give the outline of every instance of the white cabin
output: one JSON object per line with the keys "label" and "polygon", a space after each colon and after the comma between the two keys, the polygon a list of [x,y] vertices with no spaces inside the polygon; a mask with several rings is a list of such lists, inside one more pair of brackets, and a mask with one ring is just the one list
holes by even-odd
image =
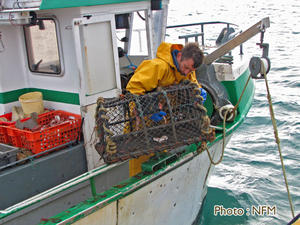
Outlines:
{"label": "white cabin", "polygon": [[[17,1],[13,0],[0,0],[0,115],[10,112],[13,106],[19,105],[18,98],[22,94],[33,91],[42,91],[45,108],[60,109],[79,114],[84,118],[83,129],[85,136],[85,144],[89,169],[95,168],[99,163],[99,156],[94,149],[94,140],[93,129],[95,125],[94,118],[95,103],[98,97],[114,97],[121,93],[121,77],[132,72],[131,66],[136,65],[144,59],[154,57],[158,44],[162,41],[165,34],[163,29],[166,24],[168,0],[160,1],[122,0],[86,0],[82,1],[52,0],[40,0],[36,1],[28,0]],[[122,48],[128,56],[118,57],[118,47]]]}

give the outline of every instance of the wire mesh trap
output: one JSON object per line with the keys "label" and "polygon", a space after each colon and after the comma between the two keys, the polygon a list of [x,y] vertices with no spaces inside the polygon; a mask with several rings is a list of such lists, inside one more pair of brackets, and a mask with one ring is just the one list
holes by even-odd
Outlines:
{"label": "wire mesh trap", "polygon": [[214,129],[209,127],[210,121],[206,114],[206,108],[201,104],[202,100],[198,86],[190,82],[185,82],[178,85],[171,86],[140,96],[130,94],[122,95],[117,98],[106,99],[102,98],[98,98],[95,118],[96,120],[96,128],[99,140],[95,147],[98,152],[106,163],[112,163],[147,154],[163,151],[169,151],[177,147],[194,143],[201,141],[212,141],[215,137]]}

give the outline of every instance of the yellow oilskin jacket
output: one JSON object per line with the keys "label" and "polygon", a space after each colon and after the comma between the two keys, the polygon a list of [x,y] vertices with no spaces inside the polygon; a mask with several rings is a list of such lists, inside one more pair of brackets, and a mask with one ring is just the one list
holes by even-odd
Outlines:
{"label": "yellow oilskin jacket", "polygon": [[[177,69],[173,61],[172,52],[174,50],[180,50],[184,47],[179,44],[172,44],[163,42],[157,49],[157,58],[151,60],[147,60],[143,61],[137,69],[127,85],[126,89],[133,94],[142,95],[147,92],[151,91],[160,86],[165,87],[171,85],[180,83],[181,80],[188,79],[195,83],[200,87],[199,83],[197,82],[195,72],[191,72],[186,76],[182,75]],[[136,159],[131,159],[129,162],[129,175],[133,176],[142,171],[141,166],[142,163],[148,160],[151,155],[144,155]],[[129,129],[125,128],[125,132]]]}
{"label": "yellow oilskin jacket", "polygon": [[153,90],[158,87],[165,87],[171,85],[180,83],[181,80],[187,79],[195,83],[200,87],[201,87],[197,81],[196,76],[194,71],[185,76],[180,73],[177,69],[173,61],[172,53],[171,52],[176,49],[180,51],[184,46],[180,44],[173,44],[164,42],[158,47],[157,51],[156,58],[151,60],[147,60],[143,61],[137,69],[127,85],[126,89],[133,94],[141,95]]}

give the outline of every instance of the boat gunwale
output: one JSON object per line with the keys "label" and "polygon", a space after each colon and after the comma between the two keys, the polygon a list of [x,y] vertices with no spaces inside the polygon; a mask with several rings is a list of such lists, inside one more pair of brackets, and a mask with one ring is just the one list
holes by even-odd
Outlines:
{"label": "boat gunwale", "polygon": [[[197,156],[205,151],[197,152],[197,144],[192,144],[184,147],[189,148],[194,148],[193,150],[185,154],[175,162],[171,163],[165,167],[161,168],[153,173],[146,175],[143,172],[134,177],[133,178],[139,177],[140,174],[143,174],[143,177],[134,181],[130,184],[118,189],[118,194],[113,196],[109,196],[103,199],[98,200],[94,198],[85,201],[80,203],[75,206],[80,208],[88,205],[90,206],[83,209],[72,209],[75,211],[80,211],[68,216],[62,221],[56,223],[50,220],[46,223],[41,224],[68,224],[76,221],[80,218],[85,217],[92,213],[97,209],[101,208],[128,195],[133,192],[138,190],[162,176],[168,173],[182,165],[190,161]],[[230,135],[242,124],[245,119],[247,114],[251,107],[254,96],[254,86],[251,91],[251,95],[249,97],[248,104],[246,104],[244,110],[238,114],[238,116],[234,122],[234,123],[226,125],[226,136]],[[215,140],[207,145],[208,148],[215,144],[223,138],[223,133],[218,133]],[[64,213],[70,214],[70,208],[50,218],[54,219],[54,220],[65,216]],[[116,184],[115,186],[111,188],[104,192],[98,194],[98,196],[105,196],[105,192],[109,192],[109,190],[115,189]],[[248,68],[247,70],[243,72],[241,76],[250,76]],[[129,178],[118,185],[125,183],[132,178]]]}
{"label": "boat gunwale", "polygon": [[[128,182],[129,184],[124,187],[117,190],[118,194],[101,198],[100,202],[94,199],[93,208],[106,205],[114,201],[126,196],[131,193],[139,189],[158,178],[171,171],[175,169],[179,166],[193,159],[197,155],[203,152],[197,153],[197,144],[192,144],[184,147],[190,151],[180,157],[174,162],[158,170],[151,174],[143,175],[143,177],[136,176],[132,178],[127,179],[124,181],[120,182],[120,184]],[[90,179],[103,173],[126,162],[127,161],[109,165],[104,165],[92,170],[72,179],[54,187],[48,190],[23,201],[12,206],[4,210],[0,210],[0,220],[12,214],[28,207],[46,199],[54,196],[74,186],[87,181]],[[250,109],[252,104],[247,104],[242,112],[240,112],[234,122],[226,125],[226,136],[230,135],[234,131],[241,125]],[[208,143],[208,147],[212,146],[223,138],[223,133],[219,132],[216,136],[216,138],[212,143]],[[104,192],[116,191],[116,187],[112,187],[107,190],[101,193],[96,194],[102,197]],[[251,103],[254,97],[254,89],[251,94],[249,102]],[[246,70],[241,76],[245,76],[248,74]],[[83,214],[82,210],[80,214]],[[62,211],[64,212],[68,210]]]}

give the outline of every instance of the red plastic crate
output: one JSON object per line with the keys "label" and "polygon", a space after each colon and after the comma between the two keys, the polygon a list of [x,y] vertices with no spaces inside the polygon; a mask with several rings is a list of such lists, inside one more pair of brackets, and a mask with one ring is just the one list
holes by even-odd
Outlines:
{"label": "red plastic crate", "polygon": [[[9,127],[13,127],[16,122],[15,121],[11,122],[8,122],[0,121],[0,142],[3,143],[9,144],[13,144],[14,146],[21,147],[21,146],[22,145],[18,144],[18,140],[12,135],[10,137],[9,133],[11,133],[8,131]],[[12,112],[5,114],[0,116],[0,117],[5,118],[9,121],[11,121],[12,117]],[[31,118],[29,117],[25,118],[20,121],[23,122]],[[14,144],[15,142],[15,146]]]}
{"label": "red plastic crate", "polygon": [[10,143],[10,139],[8,135],[7,134],[6,126],[4,126],[0,125],[0,143],[10,144],[8,143]]}
{"label": "red plastic crate", "polygon": [[[11,144],[18,147],[22,147],[20,141],[13,132],[14,131],[9,131],[8,128],[9,127],[13,126],[16,122],[15,121],[11,122],[8,122],[0,121],[0,143]],[[5,118],[9,121],[13,120],[12,119],[12,112],[5,114],[0,116],[0,118]],[[29,117],[25,118],[20,121],[23,122],[31,118]],[[47,111],[46,113],[40,114],[39,117],[47,113],[48,113]],[[45,108],[45,110],[49,110],[47,109]],[[11,135],[8,134],[10,133]]]}
{"label": "red plastic crate", "polygon": [[[15,122],[8,122],[0,121],[0,143],[10,144],[11,142],[10,138],[7,133],[7,126],[10,126],[14,124]],[[5,118],[9,121],[12,119],[12,113],[6,113],[8,114],[1,115],[0,118]]]}
{"label": "red plastic crate", "polygon": [[10,125],[12,126],[8,126],[7,125],[6,130],[10,143],[11,144],[16,147],[23,147],[21,141],[21,137],[22,133],[21,132],[22,130],[17,129],[16,130],[15,125]]}
{"label": "red plastic crate", "polygon": [[[0,118],[5,118],[9,121],[11,121],[12,117],[12,112],[5,114],[0,116]],[[0,121],[0,125],[3,125],[8,126],[13,124],[16,122],[8,122]]]}
{"label": "red plastic crate", "polygon": [[[75,114],[60,110],[57,110],[41,114],[38,119],[38,124],[42,127],[39,131],[22,130],[18,129],[13,126],[8,127],[8,134],[11,138],[12,144],[18,147],[29,149],[35,154],[42,152],[69,142],[77,139],[79,136],[81,125],[81,115]],[[55,118],[59,118],[63,122],[55,124]],[[54,123],[53,126],[49,127],[50,123]]]}

